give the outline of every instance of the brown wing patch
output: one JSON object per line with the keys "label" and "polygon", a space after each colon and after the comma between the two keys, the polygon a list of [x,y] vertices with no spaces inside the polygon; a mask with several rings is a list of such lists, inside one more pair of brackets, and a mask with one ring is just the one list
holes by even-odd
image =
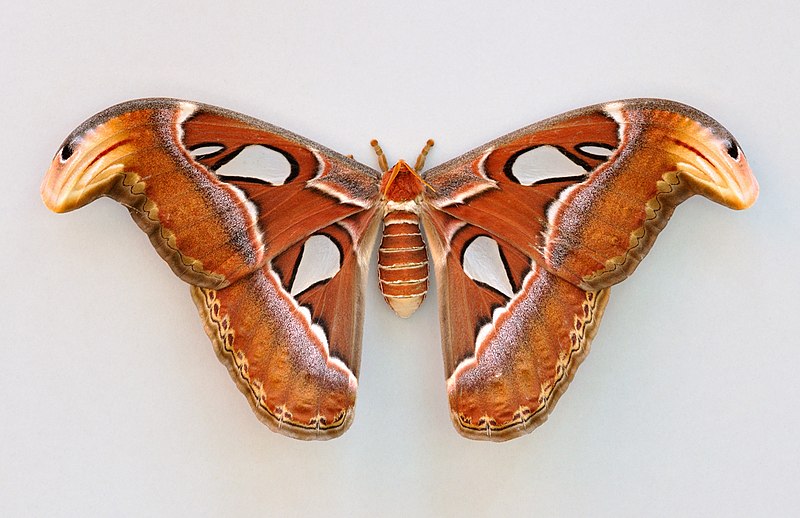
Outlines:
{"label": "brown wing patch", "polygon": [[482,335],[473,356],[461,362],[448,379],[448,391],[454,424],[459,431],[470,438],[492,440],[506,440],[529,432],[544,421],[571,380],[578,366],[586,355],[607,301],[607,292],[584,292],[543,269],[530,275],[522,291],[503,313],[496,316],[492,327]]}
{"label": "brown wing patch", "polygon": [[272,268],[280,280],[282,285],[286,291],[291,290],[301,259],[301,254],[303,250],[304,242],[297,242],[272,260]]}
{"label": "brown wing patch", "polygon": [[[472,438],[503,440],[528,432],[545,419],[586,353],[603,311],[609,286],[626,278],[646,254],[677,204],[696,193],[733,208],[744,208],[753,203],[759,189],[732,135],[709,117],[689,107],[668,101],[636,99],[583,108],[521,129],[429,171],[425,179],[435,190],[426,193],[429,206],[426,229],[435,263],[441,308],[443,348],[453,420],[461,433]],[[489,236],[498,244],[514,293],[509,303],[497,308],[472,286],[454,255],[464,248],[458,229]],[[549,176],[550,169],[563,166],[563,172]],[[484,322],[475,336],[470,326]],[[529,273],[526,258],[537,265]]]}
{"label": "brown wing patch", "polygon": [[[363,328],[363,292],[365,288],[367,260],[376,233],[377,223],[374,211],[365,211],[317,232],[330,238],[340,250],[341,265],[338,271],[332,278],[322,279],[295,295],[296,303],[309,311],[311,322],[319,326],[327,338],[330,355],[345,362],[354,374],[358,376],[360,357],[360,347]],[[272,266],[286,292],[291,290],[294,276],[302,259],[303,243],[298,243],[273,260]]]}
{"label": "brown wing patch", "polygon": [[428,210],[424,220],[434,262],[439,293],[443,353],[453,422],[461,434],[474,439],[506,440],[529,432],[545,420],[586,354],[607,300],[607,291],[586,292],[538,266],[513,246],[492,236],[497,243],[514,292],[510,299],[472,279],[465,270],[462,255],[475,236],[487,235],[485,231],[460,221],[440,211]]}
{"label": "brown wing patch", "polygon": [[206,328],[220,359],[226,366],[258,416],[271,428],[284,434],[303,439],[321,439],[335,437],[344,432],[352,420],[357,384],[356,377],[344,362],[338,361],[329,354],[324,340],[301,309],[282,293],[274,279],[266,271],[256,273],[222,290],[214,290],[192,287],[192,294]]}

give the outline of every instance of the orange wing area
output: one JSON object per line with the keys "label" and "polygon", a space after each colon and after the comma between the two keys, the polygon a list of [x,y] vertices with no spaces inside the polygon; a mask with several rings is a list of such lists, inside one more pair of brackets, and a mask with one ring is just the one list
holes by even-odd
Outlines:
{"label": "orange wing area", "polygon": [[[746,208],[754,202],[759,190],[745,158],[732,136],[714,120],[690,107],[667,101],[639,99],[594,106],[571,112],[519,130],[427,172],[426,179],[436,190],[426,193],[427,203],[423,219],[431,248],[438,283],[445,368],[453,420],[460,433],[475,439],[505,440],[527,433],[545,420],[588,351],[608,297],[607,288],[630,275],[651,246],[677,205],[695,193],[734,209]],[[484,235],[496,242],[512,295],[504,296],[470,277],[465,271],[464,250],[474,236]],[[545,146],[557,151],[583,170],[573,177],[549,176],[546,166],[531,169],[538,180],[526,183],[516,176],[515,161],[525,153]]]}
{"label": "orange wing area", "polygon": [[578,367],[588,353],[590,343],[598,326],[607,301],[607,291],[585,292],[543,269],[538,269],[528,278],[521,294],[504,310],[498,311],[493,321],[493,328],[484,338],[473,357],[462,362],[448,378],[448,391],[453,421],[458,431],[471,439],[507,440],[529,432],[544,421],[572,379]]}
{"label": "orange wing area", "polygon": [[319,231],[336,242],[342,253],[341,269],[331,278],[319,282],[293,297],[289,294],[294,274],[303,256],[303,242],[297,243],[274,259],[271,264],[224,289],[214,290],[192,287],[192,295],[217,353],[258,417],[273,430],[300,439],[326,439],[337,437],[349,427],[354,413],[363,326],[364,307],[362,302],[366,281],[366,271],[378,221],[373,210],[359,213]]}
{"label": "orange wing area", "polygon": [[240,389],[247,397],[256,415],[273,430],[296,438],[309,439],[333,438],[346,430],[352,419],[357,386],[355,374],[341,361],[331,356],[323,333],[312,324],[308,312],[299,306],[283,291],[268,270],[254,273],[224,289],[216,290],[192,287],[192,295],[220,359],[227,367]]}
{"label": "orange wing area", "polygon": [[[607,290],[586,292],[548,272],[509,244],[495,237],[514,293],[511,298],[469,277],[462,266],[463,249],[477,236],[490,236],[483,230],[459,221],[439,211],[429,211],[426,215],[426,229],[436,270],[439,298],[445,372],[453,422],[461,434],[474,439],[507,440],[528,432],[545,420],[587,353],[607,300]],[[452,234],[448,244],[440,238]]]}
{"label": "orange wing area", "polygon": [[[124,103],[102,112],[75,129],[58,152],[41,188],[46,205],[59,213],[77,208],[106,195],[126,205],[137,224],[148,233],[155,248],[182,280],[192,284],[192,294],[217,353],[261,419],[276,431],[298,438],[330,438],[344,432],[352,418],[362,337],[364,274],[375,228],[374,207],[379,195],[377,174],[364,166],[280,128],[220,108],[174,99],[149,99]],[[343,265],[332,279],[324,279],[313,289],[294,298],[280,268],[296,268],[305,239],[325,230],[339,243]],[[218,168],[252,145],[280,153],[291,172],[276,185],[250,177],[228,177],[217,173]]]}
{"label": "orange wing area", "polygon": [[256,209],[263,242],[267,244],[265,254],[267,258],[272,258],[317,230],[374,205],[378,197],[377,179],[368,168],[279,128],[271,127],[271,131],[264,131],[263,127],[253,125],[258,122],[239,115],[235,119],[225,110],[205,108],[199,110],[184,123],[183,144],[189,149],[221,142],[225,148],[209,157],[199,157],[195,160],[214,172],[246,147],[257,145],[265,146],[283,153],[291,161],[292,174],[283,185],[271,185],[248,178],[225,178],[227,183],[243,191]]}

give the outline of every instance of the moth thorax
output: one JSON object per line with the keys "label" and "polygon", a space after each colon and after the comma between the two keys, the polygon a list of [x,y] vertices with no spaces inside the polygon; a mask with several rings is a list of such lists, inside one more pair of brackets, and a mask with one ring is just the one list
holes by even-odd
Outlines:
{"label": "moth thorax", "polygon": [[414,200],[420,197],[426,187],[419,174],[406,163],[401,160],[383,175],[380,188],[386,200],[402,203]]}
{"label": "moth thorax", "polygon": [[428,280],[428,262],[426,248],[421,235],[418,215],[413,212],[404,210],[389,210],[384,217],[383,235],[379,251],[379,275],[380,287],[386,301],[399,317],[407,318],[421,305],[427,292]]}

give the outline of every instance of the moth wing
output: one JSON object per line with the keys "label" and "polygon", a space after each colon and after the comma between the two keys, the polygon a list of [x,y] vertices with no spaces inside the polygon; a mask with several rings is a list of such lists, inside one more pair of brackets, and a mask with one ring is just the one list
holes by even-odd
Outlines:
{"label": "moth wing", "polygon": [[477,439],[506,440],[528,432],[544,421],[585,357],[607,301],[608,287],[630,275],[647,252],[677,205],[696,193],[738,210],[754,203],[759,188],[734,137],[709,117],[685,105],[662,100],[636,99],[583,108],[521,129],[429,171],[425,178],[431,186],[423,219],[430,244],[438,284],[445,369],[453,422],[462,434]]}
{"label": "moth wing", "polygon": [[[351,420],[356,390],[363,318],[364,273],[376,223],[377,172],[321,146],[275,126],[221,108],[173,99],[147,99],[120,104],[96,115],[74,131],[59,150],[41,188],[45,205],[58,212],[72,210],[106,195],[127,206],[134,220],[149,236],[155,248],[180,278],[192,285],[192,295],[220,357],[261,419],[283,434],[304,438],[328,438],[342,433]],[[320,259],[310,250],[328,253]]]}

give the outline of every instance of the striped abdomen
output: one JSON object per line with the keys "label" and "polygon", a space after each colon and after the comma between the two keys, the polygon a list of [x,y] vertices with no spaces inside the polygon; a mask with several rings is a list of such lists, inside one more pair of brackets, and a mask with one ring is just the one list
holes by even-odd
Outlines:
{"label": "striped abdomen", "polygon": [[422,302],[427,292],[428,278],[428,264],[426,248],[421,235],[418,216],[412,212],[397,210],[388,212],[384,218],[383,236],[379,251],[379,277],[381,290],[386,301],[398,315],[405,318],[411,315]]}

